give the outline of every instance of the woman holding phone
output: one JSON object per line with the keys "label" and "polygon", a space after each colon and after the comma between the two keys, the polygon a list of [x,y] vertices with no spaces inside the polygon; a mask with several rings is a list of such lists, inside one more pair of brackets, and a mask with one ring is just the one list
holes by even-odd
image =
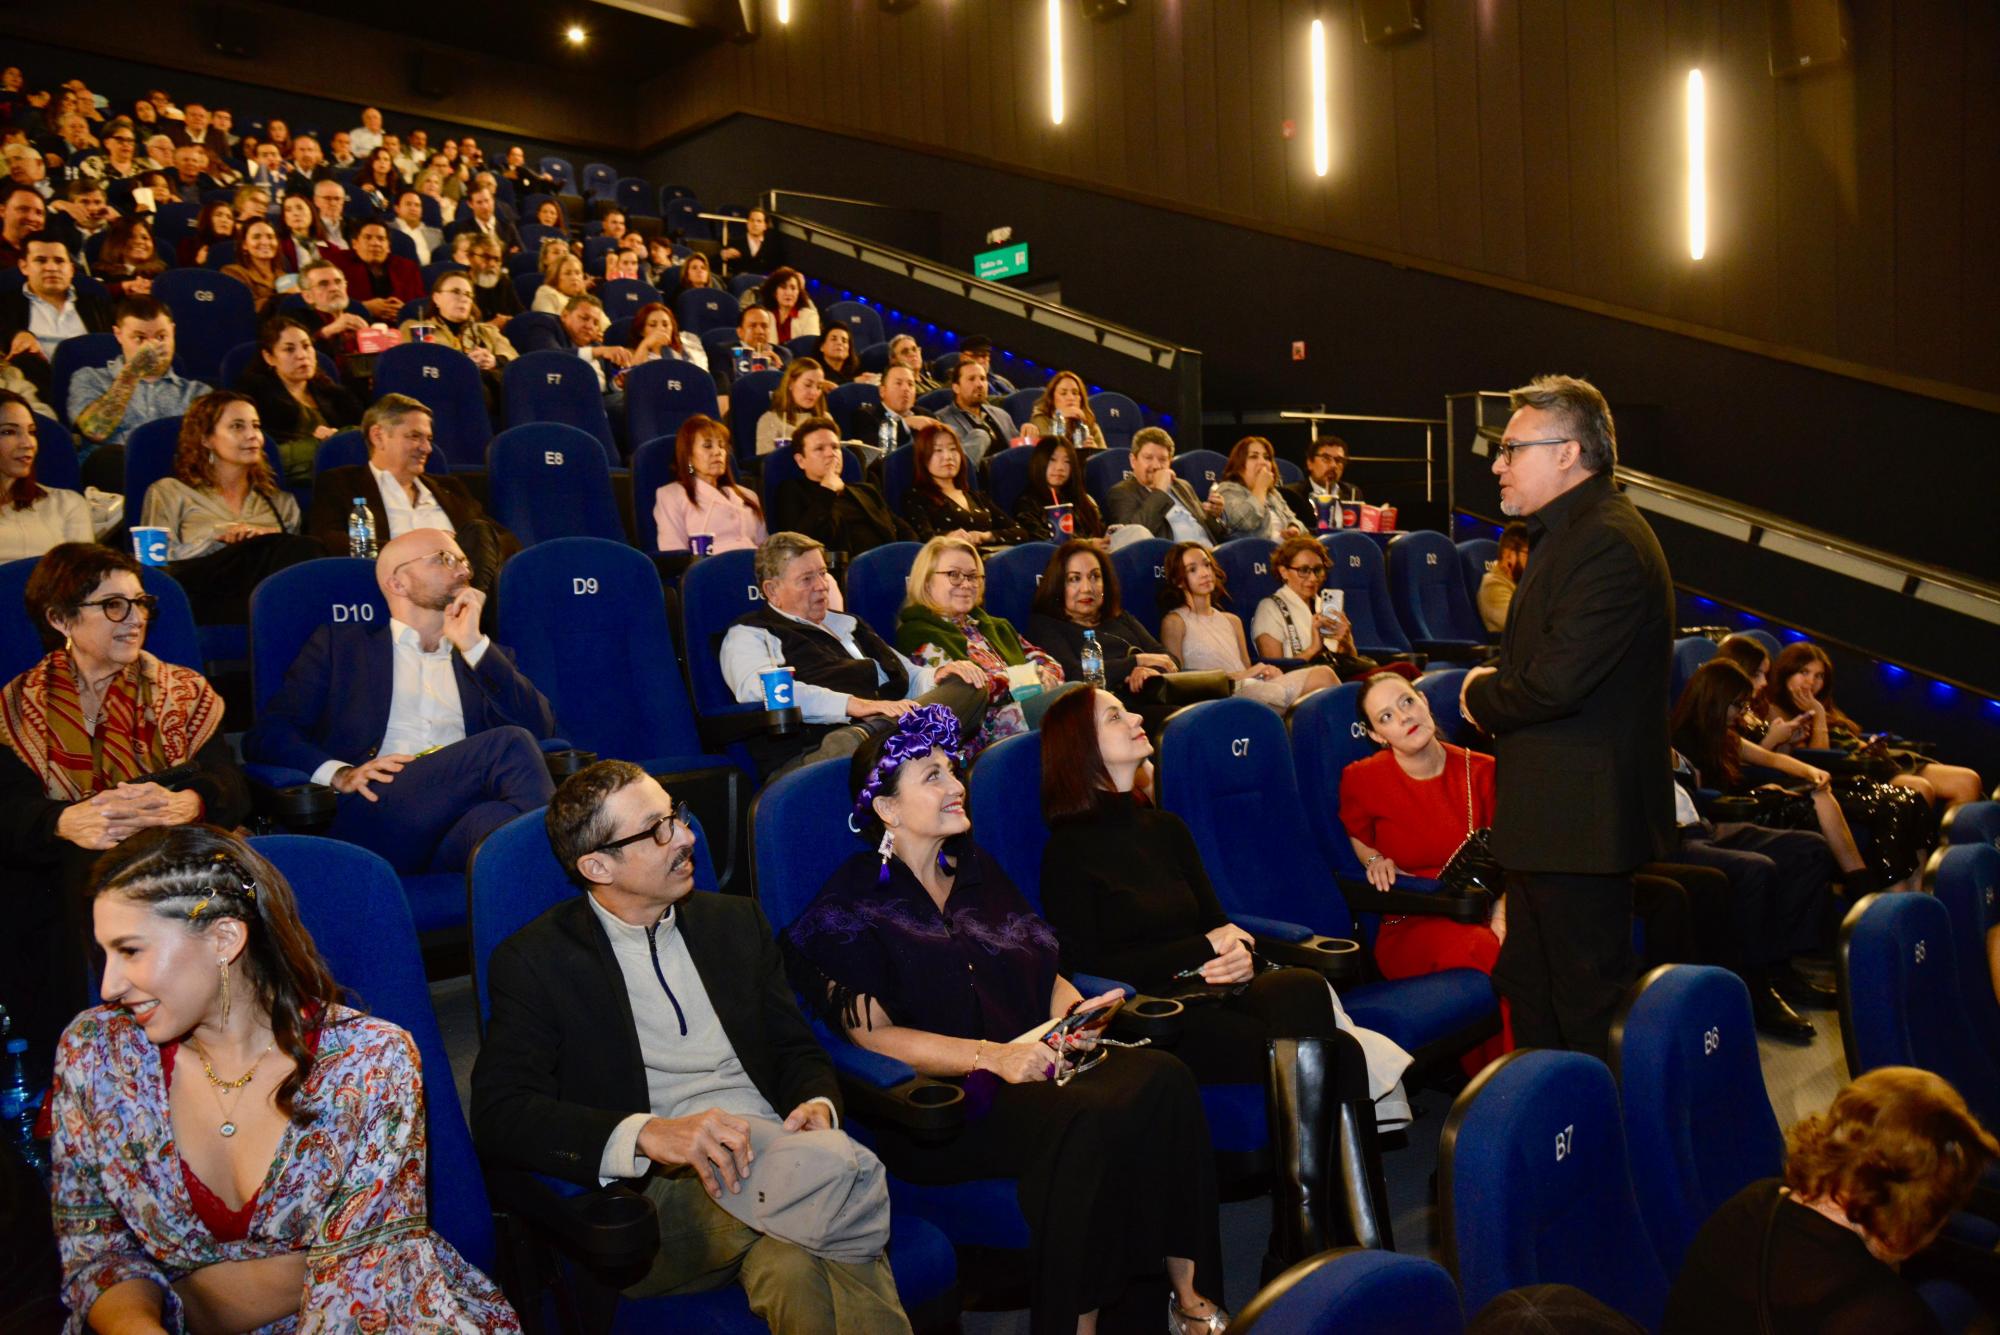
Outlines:
{"label": "woman holding phone", "polygon": [[1347,675],[1376,666],[1355,654],[1351,624],[1339,608],[1337,599],[1321,597],[1328,568],[1328,554],[1316,539],[1300,534],[1283,540],[1272,554],[1271,565],[1283,581],[1279,589],[1259,603],[1250,630],[1259,657],[1266,660],[1298,660],[1323,664]]}

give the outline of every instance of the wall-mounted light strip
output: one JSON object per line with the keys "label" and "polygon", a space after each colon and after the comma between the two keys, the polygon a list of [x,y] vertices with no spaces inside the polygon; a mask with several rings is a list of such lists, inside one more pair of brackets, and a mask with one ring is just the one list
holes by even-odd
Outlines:
{"label": "wall-mounted light strip", "polygon": [[1704,258],[1708,240],[1708,202],[1706,144],[1707,123],[1704,78],[1699,68],[1689,71],[1686,94],[1687,157],[1688,167],[1688,242],[1690,257],[1697,261]]}
{"label": "wall-mounted light strip", "polygon": [[1048,48],[1048,63],[1050,114],[1052,124],[1061,125],[1065,117],[1062,33],[1062,0],[1047,0],[1046,13]]}
{"label": "wall-mounted light strip", "polygon": [[781,25],[788,25],[791,17],[791,0],[776,0],[776,14],[777,22]]}
{"label": "wall-mounted light strip", "polygon": [[1318,177],[1326,177],[1330,163],[1327,56],[1324,23],[1316,18],[1311,23],[1309,42],[1310,55],[1311,125],[1313,164],[1314,174]]}

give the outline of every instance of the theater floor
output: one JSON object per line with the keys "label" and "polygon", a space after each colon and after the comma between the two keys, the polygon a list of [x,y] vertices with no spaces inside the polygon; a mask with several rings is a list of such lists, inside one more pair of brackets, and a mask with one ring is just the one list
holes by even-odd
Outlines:
{"label": "theater floor", "polygon": [[[1419,1090],[1412,1099],[1419,1116],[1408,1132],[1408,1144],[1388,1155],[1386,1167],[1395,1239],[1400,1252],[1438,1256],[1437,1213],[1431,1197],[1439,1134],[1450,1108],[1450,1098],[1436,1090]],[[1810,1047],[1760,1039],[1760,1053],[1769,1094],[1781,1125],[1787,1126],[1807,1114],[1824,1109],[1847,1078],[1835,1011],[1808,1011],[1820,1034]],[[1268,1203],[1262,1198],[1224,1204],[1220,1213],[1228,1300],[1239,1307],[1255,1292],[1269,1225]],[[478,1043],[470,979],[462,977],[433,983],[433,995],[462,1100],[469,1099],[470,1070]],[[968,1312],[963,1321],[964,1335],[1025,1335],[1028,1325],[1026,1311]],[[1148,1331],[1159,1329],[1159,1315],[1150,1304],[1134,1304],[1125,1321],[1105,1322],[1104,1335],[1127,1325]]]}

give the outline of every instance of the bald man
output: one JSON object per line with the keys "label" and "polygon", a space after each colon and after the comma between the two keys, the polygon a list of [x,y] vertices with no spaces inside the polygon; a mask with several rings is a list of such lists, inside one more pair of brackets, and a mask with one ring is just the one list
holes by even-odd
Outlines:
{"label": "bald man", "polygon": [[407,532],[381,548],[375,574],[390,613],[387,626],[362,621],[323,625],[312,635],[243,744],[247,760],[303,771],[339,794],[331,836],[371,848],[403,873],[461,872],[480,838],[516,815],[545,805],[554,790],[537,741],[555,734],[550,704],[479,628],[486,595],[471,585],[469,562],[451,533],[428,527]]}

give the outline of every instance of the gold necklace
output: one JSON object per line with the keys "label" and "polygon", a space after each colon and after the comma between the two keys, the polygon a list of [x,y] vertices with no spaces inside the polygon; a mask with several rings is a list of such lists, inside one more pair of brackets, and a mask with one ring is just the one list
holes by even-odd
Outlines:
{"label": "gold necklace", "polygon": [[[196,1052],[208,1081],[215,1091],[219,1109],[224,1119],[218,1128],[219,1134],[225,1138],[232,1138],[238,1129],[233,1119],[234,1102],[240,1101],[241,1091],[253,1081],[259,1064],[275,1045],[274,1035],[243,1075],[232,1081],[224,1081],[216,1075],[204,1051],[190,1039],[189,1044]],[[222,1094],[224,1090],[235,1092],[239,1098],[225,1105]]]}

